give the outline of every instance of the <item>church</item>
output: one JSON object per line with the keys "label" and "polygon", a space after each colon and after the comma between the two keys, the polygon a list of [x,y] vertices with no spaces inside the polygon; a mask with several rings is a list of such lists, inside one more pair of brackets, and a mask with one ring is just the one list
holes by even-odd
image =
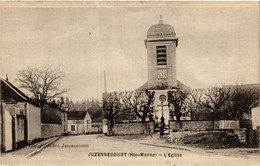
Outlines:
{"label": "church", "polygon": [[147,32],[147,36],[145,40],[144,39],[145,46],[147,50],[147,61],[148,77],[148,81],[140,87],[135,90],[140,91],[150,90],[155,91],[154,108],[154,118],[156,123],[160,122],[161,117],[164,117],[166,126],[169,120],[174,120],[173,111],[168,108],[167,95],[168,90],[183,90],[188,91],[192,89],[182,83],[177,79],[176,60],[177,60],[176,55],[176,51],[178,44],[178,40],[179,40],[176,36],[175,30],[172,26],[168,24],[164,24],[162,19],[160,17],[159,23],[150,27]]}

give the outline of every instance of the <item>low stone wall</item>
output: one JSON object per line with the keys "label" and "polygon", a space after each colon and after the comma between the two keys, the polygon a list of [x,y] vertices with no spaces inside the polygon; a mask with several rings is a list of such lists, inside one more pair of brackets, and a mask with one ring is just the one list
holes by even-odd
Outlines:
{"label": "low stone wall", "polygon": [[217,120],[219,121],[215,121],[215,123],[212,121],[181,121],[181,126],[183,127],[180,127],[180,124],[175,121],[170,121],[169,124],[169,128],[172,130],[181,130],[179,129],[186,130],[198,130],[223,129],[239,129],[239,121],[229,120]]}
{"label": "low stone wall", "polygon": [[[122,122],[124,123],[120,123],[114,124],[114,126],[113,131],[114,135],[124,135],[137,134],[141,134],[145,133],[143,131],[143,124],[140,122]],[[146,124],[149,125],[151,130],[151,133],[155,132],[154,131],[154,124],[153,122],[150,122]]]}
{"label": "low stone wall", "polygon": [[181,121],[182,128],[181,126],[180,128],[180,125],[175,121],[170,121],[169,124],[169,128],[172,130],[181,130],[179,129],[188,130],[195,130],[197,129],[202,130],[209,129],[213,129],[214,127],[213,121]]}
{"label": "low stone wall", "polygon": [[216,128],[221,129],[239,129],[239,121],[229,120],[221,120],[217,121],[217,125]]}
{"label": "low stone wall", "polygon": [[245,128],[241,128],[241,129],[234,130],[234,134],[236,134],[237,135],[240,142],[241,143],[246,143],[246,129]]}
{"label": "low stone wall", "polygon": [[63,131],[62,125],[58,124],[46,124],[42,123],[41,126],[41,137],[44,138],[48,138],[50,137],[62,135]]}

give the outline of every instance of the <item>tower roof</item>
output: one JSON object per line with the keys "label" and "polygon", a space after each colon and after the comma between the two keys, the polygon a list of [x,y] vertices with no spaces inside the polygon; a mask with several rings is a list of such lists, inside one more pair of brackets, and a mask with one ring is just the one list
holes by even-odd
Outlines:
{"label": "tower roof", "polygon": [[176,35],[174,28],[170,25],[168,24],[164,24],[161,18],[159,22],[159,23],[150,27],[148,30],[147,34],[147,38],[158,38],[171,37],[175,37]]}

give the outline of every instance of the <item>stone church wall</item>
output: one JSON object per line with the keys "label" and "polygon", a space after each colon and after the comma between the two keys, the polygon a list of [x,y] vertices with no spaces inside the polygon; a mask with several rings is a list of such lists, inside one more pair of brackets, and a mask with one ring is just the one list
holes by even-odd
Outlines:
{"label": "stone church wall", "polygon": [[[209,129],[213,129],[214,127],[213,121],[182,121],[181,123],[183,131],[184,130],[195,130],[197,129],[202,130]],[[181,129],[179,125],[176,121],[170,121],[169,124],[169,128],[172,130],[179,130]]]}
{"label": "stone church wall", "polygon": [[239,121],[229,120],[218,120],[220,121],[215,121],[215,123],[212,122],[214,121],[181,121],[181,123],[182,127],[180,129],[180,125],[175,121],[169,121],[169,128],[172,130],[181,130],[179,129],[186,130],[196,130],[215,129],[239,129]]}
{"label": "stone church wall", "polygon": [[[143,130],[143,126],[141,122],[122,122],[124,123],[120,123],[114,124],[114,126],[113,131],[114,135],[125,135],[136,134],[140,134],[144,133]],[[148,122],[147,125],[150,125],[151,131],[152,134],[154,131],[154,123],[152,122]]]}

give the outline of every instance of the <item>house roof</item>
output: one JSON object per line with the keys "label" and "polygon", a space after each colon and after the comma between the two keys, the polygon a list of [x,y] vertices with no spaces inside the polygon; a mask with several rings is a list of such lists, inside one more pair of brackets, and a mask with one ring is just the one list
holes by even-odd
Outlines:
{"label": "house roof", "polygon": [[72,111],[68,112],[68,120],[83,120],[88,112],[86,111]]}
{"label": "house roof", "polygon": [[16,87],[8,81],[4,80],[5,79],[0,78],[1,88],[1,100],[3,100],[7,102],[14,102],[12,101],[19,102],[27,102],[32,104],[33,105],[38,106],[38,105],[34,100],[30,98],[21,91]]}
{"label": "house roof", "polygon": [[170,89],[178,89],[188,91],[189,91],[191,90],[192,89],[178,80],[177,81],[177,87],[170,87],[166,88],[158,87],[153,87],[148,89],[148,82],[147,82],[140,87],[136,89],[136,91],[140,91],[151,90],[155,90]]}

